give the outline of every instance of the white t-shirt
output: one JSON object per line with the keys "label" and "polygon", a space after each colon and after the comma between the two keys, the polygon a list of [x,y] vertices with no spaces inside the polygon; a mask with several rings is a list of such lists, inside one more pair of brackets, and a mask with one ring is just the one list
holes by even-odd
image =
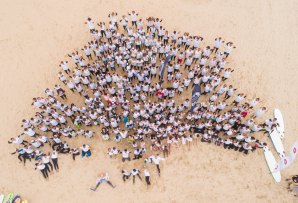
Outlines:
{"label": "white t-shirt", "polygon": [[90,149],[88,145],[85,145],[85,147],[83,146],[81,147],[82,151],[87,152],[90,150]]}
{"label": "white t-shirt", "polygon": [[94,22],[92,20],[88,20],[87,23],[89,29],[92,30],[94,29]]}
{"label": "white t-shirt", "polygon": [[59,143],[63,142],[58,138],[53,138],[54,142],[59,144]]}
{"label": "white t-shirt", "polygon": [[150,174],[148,169],[144,169],[144,176],[146,177],[150,177]]}
{"label": "white t-shirt", "polygon": [[64,71],[70,70],[69,69],[69,68],[66,62],[62,62],[64,63],[61,63],[61,66]]}
{"label": "white t-shirt", "polygon": [[23,141],[24,140],[19,137],[16,137],[12,143],[17,144],[21,144]]}
{"label": "white t-shirt", "polygon": [[43,163],[46,164],[50,162],[50,156],[43,156],[42,159]]}
{"label": "white t-shirt", "polygon": [[157,157],[153,156],[150,157],[150,158],[156,165],[160,165],[159,164],[161,160],[165,160],[165,159],[158,156]]}
{"label": "white t-shirt", "polygon": [[129,158],[129,151],[122,151],[122,157],[125,158]]}
{"label": "white t-shirt", "polygon": [[53,159],[59,158],[58,157],[58,153],[55,151],[53,151],[51,157]]}
{"label": "white t-shirt", "polygon": [[132,13],[133,14],[129,14],[131,15],[131,20],[135,22],[136,20],[137,22],[137,15]]}
{"label": "white t-shirt", "polygon": [[141,172],[137,169],[133,169],[131,172],[132,175],[136,175],[140,173]]}
{"label": "white t-shirt", "polygon": [[37,167],[38,170],[42,170],[45,169],[45,165],[43,164],[39,164]]}

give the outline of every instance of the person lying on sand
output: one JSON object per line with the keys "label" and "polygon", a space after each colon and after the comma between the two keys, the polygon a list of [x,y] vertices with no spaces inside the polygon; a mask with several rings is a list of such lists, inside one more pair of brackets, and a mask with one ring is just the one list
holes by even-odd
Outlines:
{"label": "person lying on sand", "polygon": [[107,172],[100,172],[98,178],[96,180],[96,186],[94,188],[90,188],[90,190],[95,191],[96,191],[96,190],[99,186],[100,184],[105,182],[109,184],[112,188],[113,188],[117,187],[115,186],[110,182],[109,177]]}

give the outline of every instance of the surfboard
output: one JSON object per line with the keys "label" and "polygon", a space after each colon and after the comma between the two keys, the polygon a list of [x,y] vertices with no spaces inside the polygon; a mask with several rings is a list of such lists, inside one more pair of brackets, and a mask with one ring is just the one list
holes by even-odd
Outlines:
{"label": "surfboard", "polygon": [[282,158],[285,156],[285,152],[280,136],[275,128],[270,134],[270,137],[273,144],[279,156]]}
{"label": "surfboard", "polygon": [[13,193],[9,193],[4,200],[3,203],[12,203],[13,197],[14,197]]}
{"label": "surfboard", "polygon": [[0,194],[0,203],[2,203],[4,198],[4,195],[2,194]]}
{"label": "surfboard", "polygon": [[279,125],[278,127],[277,125],[277,130],[281,138],[283,139],[285,135],[284,134],[284,122],[282,114],[280,110],[278,109],[274,109],[274,118],[276,118]]}
{"label": "surfboard", "polygon": [[271,174],[276,182],[280,182],[281,180],[281,176],[280,172],[273,172],[277,164],[277,163],[270,149],[266,146],[263,149],[263,151],[267,165]]}

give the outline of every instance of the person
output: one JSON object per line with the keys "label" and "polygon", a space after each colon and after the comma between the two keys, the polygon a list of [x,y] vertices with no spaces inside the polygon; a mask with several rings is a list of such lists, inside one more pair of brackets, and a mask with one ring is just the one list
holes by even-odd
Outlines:
{"label": "person", "polygon": [[49,178],[48,171],[46,169],[45,163],[44,165],[42,162],[38,162],[40,163],[36,163],[36,166],[35,170],[37,170],[38,168],[39,172],[40,170],[43,176],[46,180]]}
{"label": "person", "polygon": [[68,61],[61,61],[60,65],[59,65],[63,70],[63,72],[64,70],[66,74],[69,74],[70,72],[70,70],[68,66]]}
{"label": "person", "polygon": [[142,153],[141,149],[137,149],[137,147],[134,151],[134,156],[133,160],[139,159],[142,158]]}
{"label": "person", "polygon": [[105,182],[109,184],[112,188],[113,188],[117,187],[113,185],[109,179],[108,173],[104,172],[101,172],[96,180],[96,186],[94,188],[90,188],[90,190],[95,191],[96,191],[100,184]]}
{"label": "person", "polygon": [[129,161],[131,160],[130,157],[129,153],[130,155],[130,151],[129,151],[126,149],[125,148],[122,152],[122,162],[125,162],[126,160]]}
{"label": "person", "polygon": [[130,172],[126,170],[122,170],[121,173],[122,171],[122,176],[123,182],[124,182],[129,179],[130,175],[131,177],[131,172]]}
{"label": "person", "polygon": [[255,112],[253,116],[253,118],[256,118],[261,116],[267,111],[266,107],[261,107],[263,108],[260,108],[256,111]]}
{"label": "person", "polygon": [[145,179],[147,186],[151,185],[150,173],[148,169],[146,168],[145,167],[144,172]]}
{"label": "person", "polygon": [[139,170],[135,168],[133,170],[132,168],[131,174],[133,178],[133,184],[135,184],[135,176],[139,176],[138,177],[142,182],[142,179],[140,175],[140,170]]}
{"label": "person", "polygon": [[298,175],[294,175],[293,177],[292,175],[292,180],[294,183],[298,183]]}
{"label": "person", "polygon": [[80,153],[78,148],[72,148],[69,153],[73,155],[72,156],[73,160],[75,160],[75,157],[79,155]]}
{"label": "person", "polygon": [[62,143],[60,150],[59,148],[59,153],[66,154],[70,152],[70,148],[67,142],[65,141],[64,140],[63,145]]}
{"label": "person", "polygon": [[190,148],[192,144],[193,140],[193,136],[192,135],[189,135],[188,139],[187,137],[188,148],[189,152],[190,150]]}
{"label": "person", "polygon": [[159,177],[161,173],[160,169],[160,165],[159,167],[160,164],[161,159],[162,160],[166,160],[165,159],[159,156],[159,154],[155,155],[150,156],[151,161],[155,164],[158,172]]}
{"label": "person", "polygon": [[59,171],[58,158],[58,152],[55,150],[53,150],[51,156],[51,158],[53,163],[54,169],[58,172]]}
{"label": "person", "polygon": [[21,162],[23,161],[25,167],[26,160],[28,157],[29,160],[29,157],[27,155],[25,148],[16,148],[15,152],[10,153],[13,155],[17,153],[18,153],[18,158],[20,161]]}
{"label": "person", "polygon": [[123,15],[121,20],[120,21],[122,25],[124,30],[127,32],[128,32],[127,26],[128,24],[128,20],[126,16],[124,15]]}
{"label": "person", "polygon": [[235,48],[237,47],[233,45],[233,42],[230,42],[226,43],[226,48],[224,53],[226,56],[227,59],[228,57],[231,53],[234,48]]}
{"label": "person", "polygon": [[81,148],[82,152],[81,157],[82,155],[82,158],[86,156],[86,157],[90,157],[91,155],[91,151],[89,145],[83,144],[83,146]]}
{"label": "person", "polygon": [[221,37],[217,38],[216,37],[213,50],[214,50],[216,54],[217,52],[221,46],[223,42],[224,44],[224,42],[221,38]]}
{"label": "person", "polygon": [[129,13],[127,14],[131,16],[132,28],[134,25],[137,29],[137,22],[136,24],[137,20],[138,13],[137,13],[134,11],[131,12],[133,13]]}
{"label": "person", "polygon": [[10,141],[8,141],[9,144],[13,144],[24,145],[24,146],[28,144],[28,142],[27,141],[22,139],[20,134],[19,136],[18,136],[15,138],[11,138]]}
{"label": "person", "polygon": [[162,149],[164,157],[165,158],[169,156],[169,150],[167,145],[162,145]]}
{"label": "person", "polygon": [[298,175],[294,175],[290,178],[288,178],[285,180],[289,182],[288,183],[287,189],[288,191],[293,193],[294,195],[294,197],[298,197]]}
{"label": "person", "polygon": [[61,145],[63,145],[61,140],[58,135],[54,134],[53,138],[52,139],[53,141],[52,146],[52,150],[55,150],[56,145],[59,149],[60,148],[63,146]]}
{"label": "person", "polygon": [[294,175],[290,178],[287,178],[286,181],[288,181],[288,186],[290,186],[292,184],[297,184],[298,182],[298,175]]}
{"label": "person", "polygon": [[[45,153],[42,157],[42,161],[45,166],[47,171],[49,172],[53,171],[53,166],[51,162],[50,161],[50,153],[47,154],[49,155],[45,155]],[[49,167],[50,165],[50,169]]]}
{"label": "person", "polygon": [[87,24],[90,31],[91,34],[94,30],[95,31],[94,23],[90,17],[88,17],[86,22],[84,23]]}
{"label": "person", "polygon": [[101,37],[106,36],[106,30],[105,32],[106,27],[105,29],[105,23],[103,22],[98,23],[100,24],[96,24],[100,27]]}

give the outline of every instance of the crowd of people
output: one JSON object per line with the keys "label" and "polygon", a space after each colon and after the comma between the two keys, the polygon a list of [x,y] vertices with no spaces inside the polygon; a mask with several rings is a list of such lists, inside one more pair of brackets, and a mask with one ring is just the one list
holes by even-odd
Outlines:
{"label": "crowd of people", "polygon": [[[109,23],[102,22],[96,23],[89,17],[85,23],[89,29],[92,40],[82,48],[82,52],[76,51],[69,54],[70,61],[65,60],[60,63],[61,70],[58,75],[61,85],[55,85],[53,89],[47,88],[44,96],[33,98],[32,106],[39,110],[34,117],[22,121],[23,132],[15,138],[11,138],[10,142],[18,145],[16,152],[19,160],[25,164],[27,160],[35,159],[36,163],[36,168],[42,172],[44,178],[48,179],[50,171],[59,170],[58,161],[58,154],[70,154],[75,161],[76,156],[88,157],[92,156],[91,147],[86,144],[82,146],[69,146],[67,142],[71,137],[82,136],[91,138],[95,135],[101,135],[102,139],[114,142],[116,146],[109,148],[107,153],[112,159],[120,154],[123,162],[142,159],[147,163],[154,163],[160,176],[160,161],[170,155],[175,148],[184,147],[189,150],[197,144],[198,140],[247,154],[267,144],[256,138],[255,133],[260,132],[268,133],[278,125],[275,119],[268,119],[264,122],[258,123],[255,119],[260,117],[268,110],[264,107],[259,107],[260,98],[253,98],[248,100],[246,95],[240,92],[232,85],[226,83],[234,70],[227,66],[227,60],[235,47],[232,42],[226,42],[220,37],[216,38],[213,46],[204,46],[204,38],[200,36],[192,36],[188,33],[170,32],[162,25],[162,19],[152,17],[142,19],[137,12],[133,11],[119,18],[116,12],[109,13]],[[130,171],[122,170],[124,182],[132,176],[135,183],[135,176],[142,180],[141,171],[136,168]],[[66,90],[62,84],[72,92],[84,98],[84,105],[80,107],[72,102]],[[191,89],[198,85],[201,90],[199,99],[194,105],[191,100]],[[150,173],[146,167],[144,174],[147,185],[150,185]],[[42,151],[42,147],[48,144],[52,147],[50,153]],[[87,130],[91,126],[98,126],[98,131]],[[96,189],[102,181],[97,181]],[[167,62],[166,57],[171,57]],[[130,154],[134,154],[132,160]]]}

